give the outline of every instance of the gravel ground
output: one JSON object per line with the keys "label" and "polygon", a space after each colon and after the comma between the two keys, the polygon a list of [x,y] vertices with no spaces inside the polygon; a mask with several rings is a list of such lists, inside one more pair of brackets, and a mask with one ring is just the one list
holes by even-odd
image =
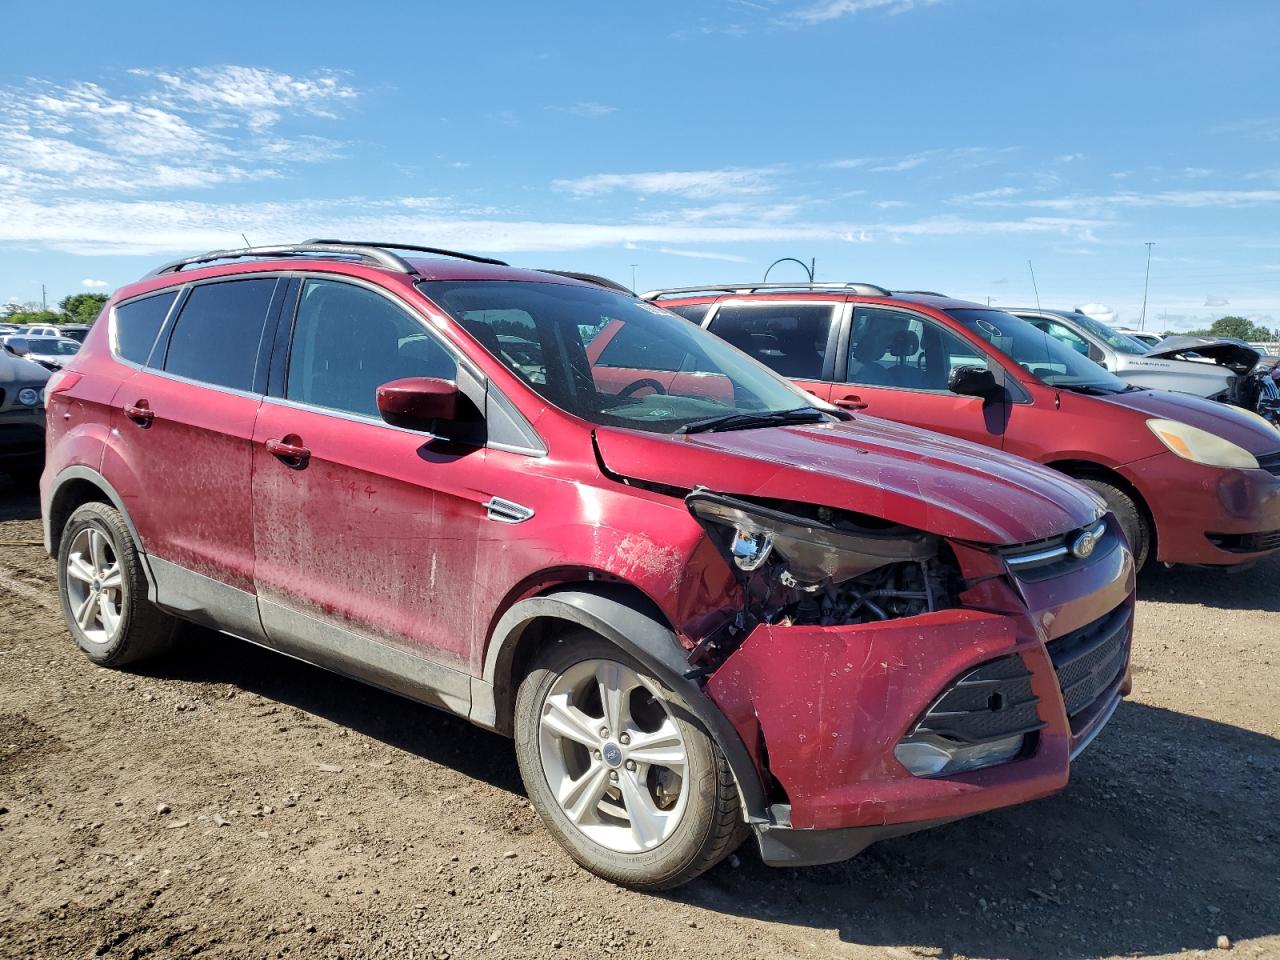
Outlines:
{"label": "gravel ground", "polygon": [[1280,958],[1280,560],[1234,575],[1158,570],[1143,583],[1135,648],[1136,692],[1074,769],[1071,785],[1056,797],[879,845],[847,864],[788,871],[766,869],[750,846],[703,878],[667,896],[641,896],[579,871],[544,831],[522,792],[510,743],[442,714],[227,638],[190,629],[179,654],[134,673],[99,670],[78,654],[62,624],[33,494],[0,486],[0,957],[275,957],[368,958],[643,956],[648,960],[676,957],[1003,957],[1018,960],[1216,955]]}

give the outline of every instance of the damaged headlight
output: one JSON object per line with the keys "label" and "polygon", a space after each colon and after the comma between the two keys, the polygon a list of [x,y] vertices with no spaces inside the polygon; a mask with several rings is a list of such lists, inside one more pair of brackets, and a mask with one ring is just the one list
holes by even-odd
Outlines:
{"label": "damaged headlight", "polygon": [[[839,584],[886,565],[901,562],[923,562],[937,555],[937,539],[922,533],[897,528],[885,531],[843,528],[832,511],[816,506],[814,518],[787,513],[738,499],[696,490],[685,499],[688,506],[726,557],[743,573],[755,572],[772,557],[779,564],[778,577],[782,585],[809,593],[820,591],[828,584]],[[819,516],[824,510],[830,518]]]}

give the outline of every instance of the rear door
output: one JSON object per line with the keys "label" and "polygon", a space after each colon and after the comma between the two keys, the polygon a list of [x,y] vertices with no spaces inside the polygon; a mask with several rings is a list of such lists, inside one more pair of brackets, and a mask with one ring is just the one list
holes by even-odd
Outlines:
{"label": "rear door", "polygon": [[718,306],[707,327],[713,333],[821,399],[830,399],[838,330],[836,319],[841,303],[808,301],[768,301],[736,302],[729,299]]}
{"label": "rear door", "polygon": [[960,366],[987,367],[1001,380],[1004,371],[966,340],[937,320],[901,308],[854,303],[851,311],[847,352],[830,398],[844,408],[922,427],[999,448],[1003,445],[1008,403],[952,393],[947,385],[952,370]]}
{"label": "rear door", "polygon": [[252,440],[255,417],[262,398],[269,344],[264,332],[285,281],[272,275],[197,283],[185,289],[148,362],[117,389],[113,425],[118,438],[109,454],[125,462],[103,468],[117,485],[147,551],[161,602],[187,615],[253,638],[260,633],[253,593]]}

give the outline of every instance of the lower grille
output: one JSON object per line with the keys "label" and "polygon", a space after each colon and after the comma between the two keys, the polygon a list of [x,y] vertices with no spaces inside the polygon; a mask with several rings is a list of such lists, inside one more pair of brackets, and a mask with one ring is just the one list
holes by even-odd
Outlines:
{"label": "lower grille", "polygon": [[1131,630],[1132,609],[1126,604],[1086,626],[1049,642],[1047,648],[1056,671],[1073,735],[1091,719],[1090,708],[1120,680],[1127,661]]}
{"label": "lower grille", "polygon": [[1238,553],[1250,553],[1271,550],[1280,549],[1280,530],[1245,534],[1206,534],[1207,538],[1216,546],[1226,551]]}
{"label": "lower grille", "polygon": [[1044,726],[1038,716],[1038,699],[1031,689],[1031,675],[1020,656],[1013,655],[989,662],[961,676],[924,714],[910,734],[932,734],[949,739],[969,743],[979,743],[1003,739],[1022,733],[1034,732]]}

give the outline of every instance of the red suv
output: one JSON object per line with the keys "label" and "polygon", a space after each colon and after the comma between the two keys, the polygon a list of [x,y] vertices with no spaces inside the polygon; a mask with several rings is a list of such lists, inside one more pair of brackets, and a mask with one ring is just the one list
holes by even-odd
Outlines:
{"label": "red suv", "polygon": [[1280,431],[1257,414],[1186,394],[1134,387],[1030,323],[992,308],[924,292],[894,293],[871,284],[743,285],[655,290],[644,297],[695,321],[819,397],[838,406],[945,433],[1044,463],[1090,486],[1104,498],[1129,538],[1139,569],[1150,557],[1163,562],[1225,566],[1253,562],[1280,550]]}
{"label": "red suv", "polygon": [[[93,662],[116,667],[167,647],[177,620],[189,620],[435,705],[512,736],[528,795],[559,842],[585,867],[621,884],[660,889],[697,876],[753,831],[767,863],[806,864],[846,858],[878,839],[1049,794],[1066,784],[1070,761],[1099,731],[1128,689],[1133,579],[1132,555],[1100,499],[1055,472],[957,440],[828,408],[727,344],[666,311],[601,284],[418,247],[314,241],[296,246],[216,252],[169,265],[117,292],[71,365],[50,380],[48,461],[41,486],[47,548],[57,557],[62,603],[72,636]],[[663,371],[694,371],[674,383]]]}

